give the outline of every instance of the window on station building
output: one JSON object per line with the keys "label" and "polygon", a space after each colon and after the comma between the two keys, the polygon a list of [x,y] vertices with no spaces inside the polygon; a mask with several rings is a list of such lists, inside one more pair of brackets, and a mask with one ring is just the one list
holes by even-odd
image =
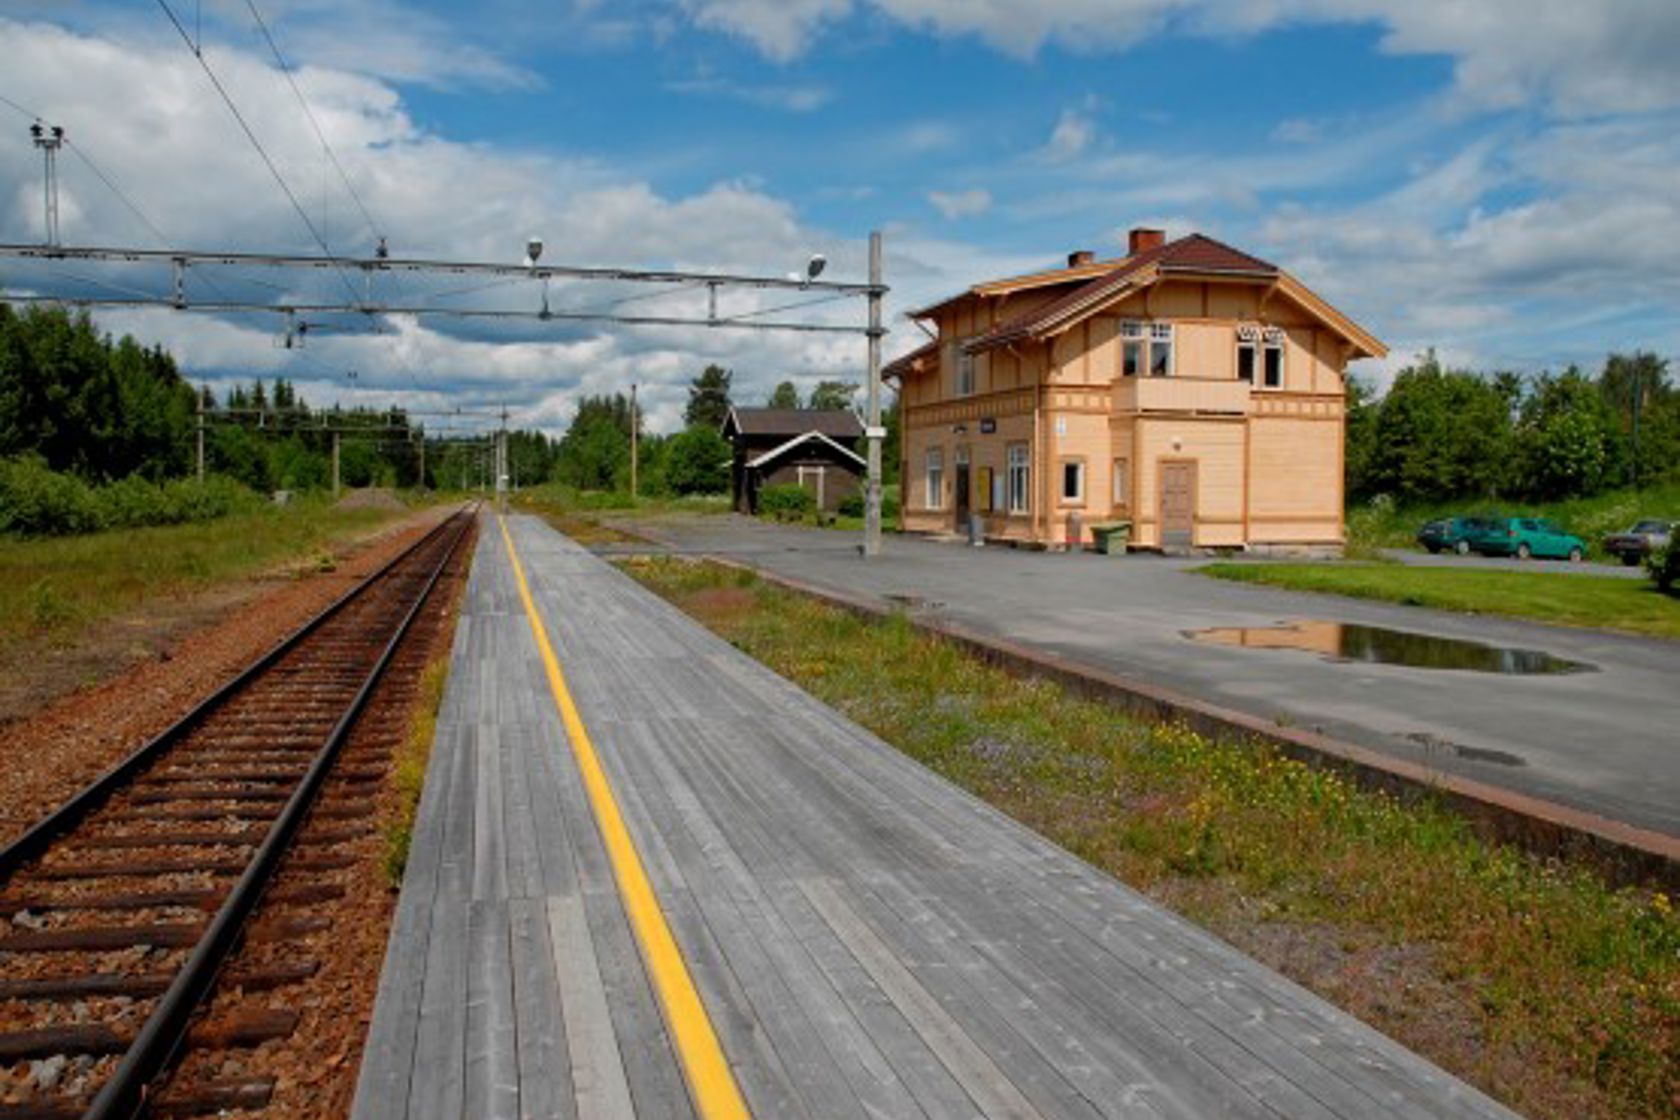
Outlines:
{"label": "window on station building", "polygon": [[1278,328],[1269,328],[1264,331],[1263,340],[1263,386],[1267,388],[1282,388],[1285,383],[1285,332]]}
{"label": "window on station building", "polygon": [[1007,508],[1010,513],[1029,513],[1030,489],[1029,445],[1023,443],[1009,445],[1007,456]]}
{"label": "window on station building", "polygon": [[959,342],[956,353],[955,396],[969,396],[975,392],[975,355],[965,351]]}
{"label": "window on station building", "polygon": [[1173,329],[1171,324],[1161,323],[1151,323],[1150,329],[1149,372],[1151,377],[1166,377],[1173,375]]}
{"label": "window on station building", "polygon": [[1260,333],[1259,328],[1251,325],[1241,325],[1237,330],[1236,372],[1238,380],[1253,384],[1258,364]]}
{"label": "window on station building", "polygon": [[1141,322],[1133,320],[1122,320],[1120,328],[1122,355],[1122,376],[1139,376],[1144,366],[1146,345],[1144,326]]}
{"label": "window on station building", "polygon": [[1085,496],[1085,464],[1083,459],[1070,459],[1061,460],[1061,504],[1083,504]]}
{"label": "window on station building", "polygon": [[1128,465],[1125,459],[1116,459],[1113,463],[1113,484],[1112,501],[1115,506],[1120,507],[1129,506],[1130,497]]}
{"label": "window on station building", "polygon": [[926,452],[925,465],[925,506],[930,509],[940,509],[943,504],[943,457],[941,448],[931,448]]}

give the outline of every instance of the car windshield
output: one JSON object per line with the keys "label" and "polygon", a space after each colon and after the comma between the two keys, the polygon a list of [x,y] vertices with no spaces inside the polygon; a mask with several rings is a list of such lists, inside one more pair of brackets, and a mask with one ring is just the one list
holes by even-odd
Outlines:
{"label": "car windshield", "polygon": [[1635,525],[1631,532],[1636,533],[1663,533],[1668,531],[1669,527],[1667,523],[1657,520],[1643,520]]}

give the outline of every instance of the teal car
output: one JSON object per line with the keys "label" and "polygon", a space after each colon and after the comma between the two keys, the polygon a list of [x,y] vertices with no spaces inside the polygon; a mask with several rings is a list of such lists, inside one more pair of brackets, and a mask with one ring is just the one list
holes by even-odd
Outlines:
{"label": "teal car", "polygon": [[1510,517],[1497,519],[1478,529],[1470,539],[1470,548],[1481,555],[1514,557],[1518,559],[1541,558],[1566,559],[1572,562],[1580,562],[1585,554],[1585,544],[1582,539],[1567,532],[1555,523],[1542,518]]}
{"label": "teal car", "polygon": [[1470,552],[1471,540],[1478,532],[1489,531],[1502,524],[1504,519],[1490,515],[1477,516],[1456,516],[1430,521],[1419,530],[1416,538],[1419,544],[1432,554],[1450,550],[1460,556]]}

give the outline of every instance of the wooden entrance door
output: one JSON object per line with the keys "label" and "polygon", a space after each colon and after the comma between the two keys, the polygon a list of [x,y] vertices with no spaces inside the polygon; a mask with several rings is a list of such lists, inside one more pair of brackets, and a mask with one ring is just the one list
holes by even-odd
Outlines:
{"label": "wooden entrance door", "polygon": [[1159,519],[1162,548],[1187,548],[1193,545],[1195,518],[1197,468],[1194,461],[1177,460],[1160,462],[1159,499]]}

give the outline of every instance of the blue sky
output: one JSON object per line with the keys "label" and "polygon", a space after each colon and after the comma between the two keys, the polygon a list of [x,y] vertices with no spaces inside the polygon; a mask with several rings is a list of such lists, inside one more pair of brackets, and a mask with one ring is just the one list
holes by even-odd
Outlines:
{"label": "blue sky", "polygon": [[[1680,356],[1680,66],[1680,5],[1656,0],[1580,4],[1538,0],[1058,0],[646,0],[462,5],[366,0],[258,4],[352,182],[397,253],[512,260],[529,232],[543,235],[555,262],[784,272],[821,250],[839,277],[858,277],[868,230],[886,231],[894,353],[921,337],[902,311],[973,282],[1050,263],[1079,247],[1114,255],[1133,224],[1202,231],[1284,265],[1391,344],[1395,356],[1361,371],[1380,383],[1425,346],[1473,366],[1537,371],[1637,347]],[[561,429],[578,394],[641,384],[655,426],[675,424],[688,378],[709,360],[734,367],[741,400],[758,400],[780,379],[860,378],[862,347],[855,339],[596,327],[491,330],[439,320],[386,322],[374,333],[320,332],[303,353],[278,347],[275,321],[139,311],[102,313],[102,323],[170,344],[197,378],[287,374],[311,398],[438,405],[507,402],[526,422]],[[157,5],[0,3],[0,95],[64,127],[172,244],[304,252],[310,237]],[[293,188],[340,251],[366,252],[373,236],[330,166],[241,0],[170,0]],[[76,159],[64,160],[65,241],[154,245],[158,239]],[[39,166],[20,112],[0,110],[0,241],[40,237]],[[13,269],[0,281],[36,291],[89,290],[78,276]],[[531,297],[515,287],[470,297],[487,306]]]}

